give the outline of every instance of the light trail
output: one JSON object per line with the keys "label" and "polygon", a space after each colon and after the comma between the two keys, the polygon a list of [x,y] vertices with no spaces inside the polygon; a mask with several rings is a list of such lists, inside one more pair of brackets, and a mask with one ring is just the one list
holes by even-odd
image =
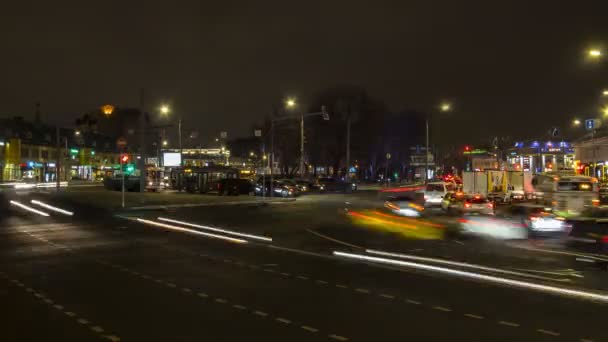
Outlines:
{"label": "light trail", "polygon": [[215,234],[207,233],[196,230],[185,228],[180,227],[154,221],[138,218],[136,220],[142,223],[155,226],[172,230],[179,231],[212,238],[224,240],[231,242],[238,243],[247,243],[248,241]]}
{"label": "light trail", "polygon": [[162,217],[158,217],[158,220],[173,223],[191,227],[203,229],[216,232],[221,233],[248,238],[269,242],[272,242],[272,238],[256,235],[248,234],[217,228],[186,222]]}
{"label": "light trail", "polygon": [[10,199],[10,204],[21,208],[25,210],[39,215],[42,216],[48,217],[49,215],[48,213],[38,210],[23,204],[22,203],[11,200]]}
{"label": "light trail", "polygon": [[73,216],[74,213],[60,208],[56,207],[50,205],[37,200],[31,200],[30,202],[33,204],[35,204],[50,210],[66,215],[71,216]]}
{"label": "light trail", "polygon": [[493,283],[554,294],[589,300],[605,303],[608,303],[608,296],[602,294],[545,285],[487,275],[465,271],[457,270],[444,267],[422,264],[413,262],[390,259],[343,252],[334,251],[333,255],[347,258],[379,263],[408,267],[421,270],[441,273]]}

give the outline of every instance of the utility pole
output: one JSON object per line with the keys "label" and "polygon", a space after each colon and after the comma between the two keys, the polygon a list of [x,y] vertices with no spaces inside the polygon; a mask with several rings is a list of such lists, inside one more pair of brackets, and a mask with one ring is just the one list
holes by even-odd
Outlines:
{"label": "utility pole", "polygon": [[56,157],[57,155],[56,162],[56,191],[59,192],[60,190],[60,175],[61,163],[60,161],[62,157],[61,149],[60,136],[60,130],[59,126],[56,126]]}
{"label": "utility pole", "polygon": [[426,129],[426,139],[425,160],[425,166],[424,183],[426,184],[428,181],[429,158],[429,120],[428,115],[427,115],[425,123]]}
{"label": "utility pole", "polygon": [[146,180],[146,173],[145,166],[146,154],[145,141],[146,121],[144,109],[144,97],[145,95],[143,87],[140,90],[140,118],[139,127],[140,125],[139,134],[140,154],[140,158],[138,164],[140,172],[140,192],[143,194],[145,190]]}
{"label": "utility pole", "polygon": [[[274,179],[274,172],[273,168],[274,164],[274,110],[271,119],[271,149],[269,161],[270,165],[270,197],[272,198],[274,195],[273,181]],[[265,185],[264,183],[263,190],[264,192],[265,190]]]}
{"label": "utility pole", "polygon": [[299,165],[300,171],[300,176],[304,178],[304,126],[304,114],[302,113],[300,117],[300,167]]}
{"label": "utility pole", "polygon": [[350,105],[347,110],[346,134],[346,172],[345,179],[348,183],[350,176],[350,150],[351,128],[351,118]]}
{"label": "utility pole", "polygon": [[183,159],[183,155],[182,136],[182,122],[181,118],[179,118],[178,123],[178,134],[179,140],[178,138],[179,143],[180,157],[180,163],[182,167],[184,164]]}

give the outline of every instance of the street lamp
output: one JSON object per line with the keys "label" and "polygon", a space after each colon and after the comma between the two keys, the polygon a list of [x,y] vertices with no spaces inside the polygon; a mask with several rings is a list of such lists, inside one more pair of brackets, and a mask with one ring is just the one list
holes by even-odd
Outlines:
{"label": "street lamp", "polygon": [[[429,157],[429,117],[427,114],[425,123],[426,133],[426,145],[425,154],[426,152],[425,161],[425,185],[428,181],[428,176],[429,162],[430,164]],[[447,113],[445,112],[449,112],[453,109],[452,108],[451,104],[448,102],[444,102],[440,104],[439,108],[440,112]]]}
{"label": "street lamp", "polygon": [[163,140],[162,143],[163,146],[167,146],[168,145],[168,141],[167,140]]}
{"label": "street lamp", "polygon": [[170,107],[167,105],[161,105],[160,110],[161,114],[166,115],[168,115],[170,111]]}
{"label": "street lamp", "polygon": [[578,119],[574,119],[573,121],[573,125],[575,126],[579,126],[581,123],[582,122]]}
{"label": "street lamp", "polygon": [[588,50],[588,56],[592,58],[597,59],[601,57],[602,57],[602,51],[596,48],[593,48]]}
{"label": "street lamp", "polygon": [[113,114],[115,107],[111,105],[107,104],[103,106],[102,105],[101,109],[104,115],[109,116]]}
{"label": "street lamp", "polygon": [[295,98],[288,98],[285,102],[285,104],[288,109],[291,109],[295,108],[297,103],[296,102]]}
{"label": "street lamp", "polygon": [[603,90],[602,95],[604,96],[608,96],[608,88],[607,90]]}

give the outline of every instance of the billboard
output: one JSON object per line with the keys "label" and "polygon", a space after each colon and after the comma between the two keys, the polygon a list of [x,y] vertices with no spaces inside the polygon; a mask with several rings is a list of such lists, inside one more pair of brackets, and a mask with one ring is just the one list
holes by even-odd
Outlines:
{"label": "billboard", "polygon": [[167,166],[171,167],[176,166],[180,166],[181,164],[181,154],[178,152],[164,152],[163,155],[163,166]]}

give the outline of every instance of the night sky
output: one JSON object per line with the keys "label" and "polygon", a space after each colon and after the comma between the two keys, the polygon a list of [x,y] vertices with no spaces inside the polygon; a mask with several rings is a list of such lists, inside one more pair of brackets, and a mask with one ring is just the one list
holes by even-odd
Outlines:
{"label": "night sky", "polygon": [[250,127],[269,114],[272,104],[289,95],[296,96],[303,106],[314,93],[337,84],[355,84],[366,88],[372,96],[384,100],[391,110],[414,109],[430,112],[444,99],[452,102],[455,110],[441,122],[455,130],[450,134],[456,142],[487,139],[490,135],[541,136],[552,126],[566,127],[574,116],[582,118],[598,115],[603,87],[608,87],[608,50],[603,62],[588,62],[584,51],[591,46],[608,46],[607,1],[396,1],[392,2],[370,1],[365,5],[351,1],[152,1],[131,1],[22,1],[3,4],[0,14],[1,65],[0,84],[0,117],[19,115],[32,119],[35,101],[40,101],[44,120],[53,123],[71,124],[77,115],[107,102],[121,106],[138,106],[140,88],[146,88],[146,110],[156,114],[161,101],[169,102],[175,117],[182,116],[187,127],[198,128],[203,139],[217,136],[219,131],[228,130],[230,137],[251,135]]}

